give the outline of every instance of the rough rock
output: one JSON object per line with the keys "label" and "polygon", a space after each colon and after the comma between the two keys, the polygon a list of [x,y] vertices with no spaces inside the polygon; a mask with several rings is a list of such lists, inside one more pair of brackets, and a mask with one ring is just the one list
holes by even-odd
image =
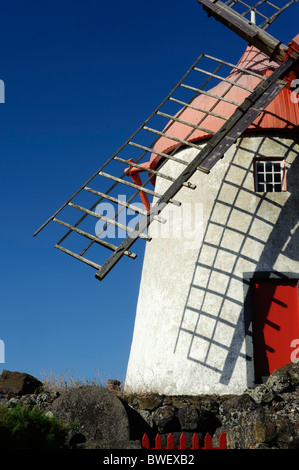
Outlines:
{"label": "rough rock", "polygon": [[281,373],[277,370],[273,372],[273,373],[268,379],[265,385],[268,389],[272,390],[273,393],[277,394],[290,391],[293,389],[291,376],[287,373],[285,374]]}
{"label": "rough rock", "polygon": [[280,393],[295,390],[299,385],[299,362],[293,362],[286,365],[281,368],[274,371],[268,379],[266,383],[267,386],[273,389],[276,393]]}
{"label": "rough rock", "polygon": [[242,416],[240,415],[234,426],[220,427],[222,428],[217,429],[217,436],[222,432],[226,432],[227,445],[229,449],[252,449],[258,444],[264,444],[271,448],[271,443],[274,439],[275,435],[275,424],[270,413],[263,409],[262,407],[254,409],[247,413],[243,412]]}
{"label": "rough rock", "polygon": [[216,430],[218,435],[222,432],[226,432],[227,443],[228,449],[260,449],[264,448],[275,449],[298,449],[299,441],[298,422],[295,426],[286,416],[278,418],[275,414],[260,406],[246,415],[235,427],[222,427]]}
{"label": "rough rock", "polygon": [[76,444],[81,442],[105,440],[106,441],[130,441],[130,435],[129,422],[126,410],[119,398],[111,392],[99,386],[83,386],[76,389],[72,389],[64,393],[53,402],[48,409],[59,419],[67,425],[77,422],[76,426],[69,437],[70,443]]}
{"label": "rough rock", "polygon": [[43,385],[39,380],[32,376],[26,373],[16,372],[12,372],[7,370],[3,370],[0,376],[0,394],[19,395],[32,394],[38,389]]}
{"label": "rough rock", "polygon": [[103,440],[91,440],[93,441],[88,441],[85,443],[78,444],[74,446],[77,449],[128,449],[126,450],[135,449],[142,449],[141,442],[138,440],[128,440],[124,441],[116,440],[107,441]]}
{"label": "rough rock", "polygon": [[157,396],[146,396],[144,397],[140,397],[139,400],[139,405],[142,409],[151,411],[156,409],[161,405],[162,399],[161,397]]}
{"label": "rough rock", "polygon": [[199,413],[197,408],[193,405],[189,406],[185,406],[179,409],[178,412],[178,417],[180,424],[181,430],[186,431],[196,431],[198,427],[199,421]]}
{"label": "rough rock", "polygon": [[113,380],[109,379],[107,382],[107,389],[112,392],[116,392],[116,393],[120,392],[120,390],[121,382],[117,380]]}
{"label": "rough rock", "polygon": [[239,423],[242,418],[246,416],[248,412],[255,410],[257,406],[253,400],[248,394],[244,394],[244,395],[233,397],[225,401],[220,405],[219,410],[219,419],[222,425],[230,427],[235,426]]}
{"label": "rough rock", "polygon": [[175,411],[174,407],[167,405],[160,407],[154,411],[152,415],[153,421],[157,427],[158,431],[161,433],[166,433],[170,432],[179,431],[180,429],[179,421]]}
{"label": "rough rock", "polygon": [[270,387],[266,384],[262,384],[257,386],[252,389],[248,389],[246,392],[254,401],[255,403],[260,404],[264,404],[271,403],[274,399],[276,395],[275,391]]}
{"label": "rough rock", "polygon": [[299,363],[290,363],[278,370],[274,371],[265,384],[257,385],[240,395],[159,396],[155,394],[146,396],[132,395],[119,397],[105,389],[94,386],[86,386],[71,390],[61,395],[45,391],[26,395],[0,394],[0,404],[6,403],[11,407],[23,402],[31,407],[35,406],[42,407],[48,416],[54,414],[66,424],[79,420],[77,427],[69,437],[70,448],[91,449],[130,449],[141,448],[141,440],[144,433],[148,435],[151,448],[154,447],[155,436],[159,431],[162,442],[162,447],[166,447],[167,435],[172,432],[175,443],[175,447],[179,447],[180,436],[183,431],[187,440],[187,447],[191,446],[193,432],[197,433],[202,447],[205,434],[209,433],[213,438],[214,446],[218,446],[220,432],[225,432],[227,437],[227,445],[229,449],[299,449]]}

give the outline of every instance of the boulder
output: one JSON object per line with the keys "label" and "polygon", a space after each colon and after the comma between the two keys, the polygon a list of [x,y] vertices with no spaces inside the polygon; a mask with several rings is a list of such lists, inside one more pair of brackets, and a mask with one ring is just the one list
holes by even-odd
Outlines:
{"label": "boulder", "polygon": [[130,433],[128,416],[124,406],[119,398],[113,393],[99,386],[82,386],[75,389],[71,389],[60,396],[49,406],[48,410],[52,412],[56,417],[67,425],[76,424],[69,436],[69,441],[70,445],[94,441],[130,441]]}
{"label": "boulder", "polygon": [[116,393],[120,392],[121,381],[109,379],[107,382],[107,389],[112,392]]}
{"label": "boulder", "polygon": [[208,433],[213,434],[215,430],[220,424],[215,414],[208,410],[203,406],[199,407],[196,405],[192,405],[188,406],[184,406],[178,410],[177,414],[180,423],[180,427],[182,431],[197,432],[204,434]]}
{"label": "boulder", "polygon": [[244,413],[240,416],[235,426],[225,426],[217,429],[217,436],[219,436],[221,432],[225,432],[226,434],[227,445],[228,449],[252,449],[262,444],[270,448],[274,445],[273,442],[276,435],[275,433],[276,429],[274,418],[271,413],[268,412],[261,407],[254,409],[247,413]]}
{"label": "boulder", "polygon": [[274,391],[274,392],[279,393],[288,392],[296,389],[299,385],[299,362],[293,362],[288,364],[287,364],[281,368],[274,371],[268,379],[266,385]]}
{"label": "boulder", "polygon": [[84,443],[80,443],[74,446],[77,449],[112,449],[116,450],[121,449],[131,450],[132,449],[142,449],[141,442],[138,440],[114,441],[116,440],[108,441],[102,440],[96,441],[98,440],[94,440]]}
{"label": "boulder", "polygon": [[284,366],[288,374],[291,378],[291,382],[293,389],[295,389],[299,387],[299,361],[295,362],[293,362],[289,364],[286,366]]}
{"label": "boulder", "polygon": [[268,382],[267,384],[262,384],[255,387],[246,391],[247,394],[253,399],[255,403],[264,405],[272,402],[276,396],[275,392],[272,388],[268,386]]}
{"label": "boulder", "polygon": [[39,380],[32,376],[26,373],[16,372],[12,372],[7,370],[3,370],[0,376],[0,393],[6,395],[8,394],[12,396],[15,395],[21,395],[32,394],[43,385]]}
{"label": "boulder", "polygon": [[220,405],[219,410],[219,418],[222,425],[230,427],[238,425],[245,416],[249,413],[256,409],[258,405],[254,401],[248,394],[243,394],[243,395],[230,398],[226,400]]}
{"label": "boulder", "polygon": [[179,409],[178,412],[178,417],[180,424],[181,430],[186,431],[196,431],[198,427],[199,421],[199,413],[196,407],[191,405],[192,406],[185,406]]}
{"label": "boulder", "polygon": [[161,397],[153,395],[149,395],[149,396],[140,397],[139,400],[139,408],[142,409],[152,411],[156,409],[160,406],[162,401]]}
{"label": "boulder", "polygon": [[225,432],[227,440],[228,449],[298,449],[299,445],[299,439],[298,420],[291,421],[286,413],[275,413],[266,407],[259,406],[249,412],[244,411],[239,417],[234,426],[230,425],[223,426],[217,429],[215,436],[219,436],[221,432]]}
{"label": "boulder", "polygon": [[154,424],[156,425],[159,433],[168,433],[180,430],[180,426],[178,418],[175,410],[173,406],[165,405],[158,408],[153,412],[152,416]]}

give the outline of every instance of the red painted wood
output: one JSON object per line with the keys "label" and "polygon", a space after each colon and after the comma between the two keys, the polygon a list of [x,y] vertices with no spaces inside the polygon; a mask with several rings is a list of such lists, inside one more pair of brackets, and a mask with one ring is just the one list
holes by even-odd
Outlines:
{"label": "red painted wood", "polygon": [[179,449],[186,449],[186,437],[184,433],[182,433],[180,437],[180,444]]}
{"label": "red painted wood", "polygon": [[[221,433],[219,437],[219,447],[213,447],[212,437],[208,433],[205,437],[204,442],[204,446],[200,449],[226,449],[226,433]],[[189,449],[199,449],[199,440],[198,436],[195,432],[192,439],[192,445]],[[174,439],[172,433],[170,433],[167,438],[167,444],[166,449],[174,449]],[[177,449],[187,449],[186,441],[186,437],[183,432],[180,437],[180,445]],[[155,440],[155,446],[151,449],[158,449],[158,450],[162,449],[161,438],[160,434],[157,434]],[[149,450],[149,439],[147,435],[148,434],[144,434],[142,441],[142,447]]]}
{"label": "red painted wood", "polygon": [[[286,86],[248,128],[249,131],[260,132],[264,132],[270,129],[278,129],[282,132],[292,129],[297,129],[299,125],[299,108],[297,103],[292,102],[291,95],[293,90]],[[270,61],[268,57],[253,46],[247,46],[245,51],[238,64],[238,66],[249,69],[258,73],[265,77],[270,75],[273,69],[277,68],[279,64]],[[196,108],[207,110],[211,110],[223,116],[230,117],[237,108],[233,105],[212,97],[201,94],[190,103]],[[193,124],[197,124],[202,121],[202,125],[207,129],[216,132],[220,129],[223,124],[223,119],[212,116],[208,116],[203,112],[194,110],[193,108],[187,108],[179,115],[180,119]],[[212,137],[210,133],[200,130],[195,130],[188,138],[191,128],[186,125],[179,122],[173,122],[170,126],[167,122],[167,134],[174,137],[194,142]],[[227,82],[221,81],[211,90],[214,94],[228,98],[240,103],[249,95],[249,92],[235,85],[228,92],[228,86]],[[252,89],[254,89],[262,79],[246,74],[241,76],[237,70],[233,70],[227,78],[234,81],[238,76],[238,84],[244,85]],[[166,137],[160,137],[154,147],[155,150],[164,153],[169,153],[180,145],[171,139]],[[162,157],[153,152],[150,160],[151,168],[154,169]]]}
{"label": "red painted wood", "polygon": [[192,439],[192,445],[191,449],[199,449],[199,438],[197,434],[195,433],[194,432]]}
{"label": "red painted wood", "polygon": [[157,434],[155,440],[155,445],[154,449],[161,449],[162,447],[161,442],[161,438],[160,434]]}
{"label": "red painted wood", "polygon": [[[139,185],[137,186],[142,186],[142,181],[140,175],[138,174],[144,170],[140,170],[142,169],[132,167],[132,169],[126,173],[131,177],[133,183]],[[142,202],[146,210],[149,211],[151,207],[146,193],[142,191],[138,191]],[[144,164],[145,170],[148,165],[149,167],[149,162]],[[134,160],[129,158],[128,162],[134,162]],[[155,185],[155,180],[152,180],[153,185]],[[125,171],[129,170],[128,169],[127,167]]]}
{"label": "red painted wood", "polygon": [[149,449],[149,439],[147,435],[148,434],[144,434],[142,440],[142,447],[146,449]]}
{"label": "red painted wood", "polygon": [[206,435],[204,439],[204,449],[212,449],[213,445],[212,447],[212,438],[209,433],[207,434]]}
{"label": "red painted wood", "polygon": [[226,435],[225,433],[221,433],[219,437],[219,449],[225,449],[227,448],[226,439]]}
{"label": "red painted wood", "polygon": [[174,449],[174,438],[172,433],[170,433],[167,438],[167,447],[165,448],[170,449]]}
{"label": "red painted wood", "polygon": [[[150,203],[149,201],[146,193],[142,191],[139,191],[139,194],[143,204],[146,210],[149,211],[150,209]],[[130,173],[131,178],[133,183],[139,185],[137,186],[142,186],[142,181],[138,173]]]}
{"label": "red painted wood", "polygon": [[256,378],[269,375],[276,369],[280,368],[286,364],[291,362],[291,343],[294,338],[299,338],[299,315],[298,284],[298,280],[254,280],[251,282],[252,302],[253,338],[254,354],[254,361]]}

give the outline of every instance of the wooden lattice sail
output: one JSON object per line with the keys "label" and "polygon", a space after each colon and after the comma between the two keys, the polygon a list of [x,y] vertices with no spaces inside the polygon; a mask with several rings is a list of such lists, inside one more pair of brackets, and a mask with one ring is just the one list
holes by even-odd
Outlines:
{"label": "wooden lattice sail", "polygon": [[[206,54],[201,54],[175,87],[149,117],[121,147],[35,232],[34,237],[52,221],[66,228],[65,235],[55,244],[56,248],[87,264],[96,270],[95,278],[102,280],[124,255],[134,260],[136,254],[130,250],[137,239],[151,240],[146,230],[154,220],[165,224],[162,211],[169,204],[180,206],[180,190],[184,187],[192,191],[196,187],[189,180],[197,170],[208,174],[217,162],[231,146],[250,126],[284,88],[288,86],[298,71],[299,43],[298,36],[287,45],[269,34],[266,29],[294,0],[278,6],[266,0],[248,4],[240,0],[230,0],[224,3],[216,0],[199,0],[205,10],[271,59],[276,65],[269,76],[265,76],[245,66],[233,64]],[[163,167],[170,159],[182,166],[178,178],[163,173]],[[175,155],[179,149],[185,147],[195,149],[196,153],[189,163]],[[138,222],[133,226],[123,224],[123,212],[129,209],[138,216]],[[157,176],[169,181],[169,186],[163,194],[157,193],[153,184]],[[103,215],[100,206],[106,200],[116,208],[112,216]],[[208,109],[202,109],[196,106],[196,98],[203,95],[210,97]],[[113,226],[122,236],[113,238],[113,244],[106,235]],[[236,88],[242,91],[242,101],[234,100],[231,90]],[[159,151],[159,143],[162,139],[169,142],[168,151]],[[255,77],[254,88],[247,87],[244,77]],[[222,114],[221,103],[229,104],[231,112]],[[173,131],[178,124],[183,131],[179,136]],[[202,135],[206,137],[205,146],[197,144]],[[152,165],[154,155],[159,160],[159,164]],[[198,120],[189,119],[190,111]],[[93,252],[92,260],[88,255],[89,250]],[[74,214],[81,214],[74,221]],[[154,198],[154,205],[149,201]],[[125,193],[125,197],[118,196]]]}

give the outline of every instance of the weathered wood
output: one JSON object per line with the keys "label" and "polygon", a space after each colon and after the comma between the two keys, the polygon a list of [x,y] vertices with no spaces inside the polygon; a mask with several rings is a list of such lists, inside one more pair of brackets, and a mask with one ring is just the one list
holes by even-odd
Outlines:
{"label": "weathered wood", "polygon": [[187,108],[187,107],[211,116],[225,120],[227,120],[230,118],[210,111],[199,108],[193,105],[177,99],[170,97],[170,99],[169,100],[181,105]]}
{"label": "weathered wood", "polygon": [[[288,74],[294,66],[294,58],[290,57],[266,79],[262,82],[250,96],[244,100],[243,104],[237,109],[229,121],[223,127],[221,132],[219,132],[218,140],[221,141],[221,133],[225,133],[225,137],[222,141],[222,143],[218,142],[218,147],[215,146],[201,164],[206,168],[211,169],[224,154],[227,150],[236,140],[250,125],[259,115],[273,100],[287,84],[287,82],[279,80]],[[210,140],[207,145],[208,146],[212,145]]]}
{"label": "weathered wood", "polygon": [[170,154],[165,154],[167,153],[160,152],[153,148],[147,147],[143,145],[142,145],[132,142],[131,141],[129,145],[145,150],[153,154],[158,155],[166,159],[168,159],[174,161],[183,165],[186,166],[188,165],[188,162]]}
{"label": "weathered wood", "polygon": [[[35,231],[33,235],[34,237],[50,223],[56,215],[64,209],[72,199],[74,199],[84,188],[86,186],[90,183],[90,181],[96,177],[100,171],[112,161],[116,155],[120,153],[127,145],[132,144],[132,141],[139,132],[143,129],[145,124],[149,122],[155,115],[160,108],[166,103],[171,95],[177,90],[180,85],[194,68],[203,56],[201,53],[200,55],[179,81],[170,92],[162,101],[159,105],[150,115],[138,128],[118,149],[105,163],[101,165],[99,169],[72,194],[62,206],[58,209]],[[76,225],[81,224],[81,219],[75,224]],[[85,217],[83,216],[82,221]]]}
{"label": "weathered wood", "polygon": [[209,174],[210,173],[210,169],[206,168],[202,166],[198,166],[197,169],[197,170],[202,172],[206,174]]}
{"label": "weathered wood", "polygon": [[219,79],[219,81],[224,82],[226,82],[233,85],[245,90],[251,93],[252,91],[253,93],[253,89],[251,89],[235,81],[231,80],[228,79],[218,75],[211,72],[206,71],[202,69],[195,67],[194,70],[199,72],[213,77]]}
{"label": "weathered wood", "polygon": [[207,54],[204,54],[204,57],[220,63],[223,65],[225,65],[232,68],[233,70],[237,70],[241,72],[244,72],[245,74],[253,76],[257,78],[264,79],[264,76],[252,70],[241,67],[230,62],[225,61],[225,60],[214,57]]}
{"label": "weathered wood", "polygon": [[[130,166],[136,168],[143,170],[143,171],[160,177],[160,178],[168,180],[174,182],[176,178],[172,177],[161,172],[157,170],[149,169],[151,168],[146,168],[143,166],[134,162],[129,161],[115,156],[115,160],[121,162]],[[190,189],[196,189],[196,185],[187,182],[182,186],[186,186]]]}
{"label": "weathered wood", "polygon": [[153,129],[146,126],[144,126],[144,129],[150,132],[161,136],[182,144],[187,146],[192,147],[198,150],[201,148],[197,145],[193,143],[187,141],[183,139],[178,139],[180,138],[175,137],[164,132]]}
{"label": "weathered wood", "polygon": [[[147,213],[147,211],[143,209],[142,208],[131,204],[127,202],[111,196],[107,194],[89,187],[85,187],[84,190],[91,193],[102,197],[103,198],[122,206],[126,207],[131,210],[135,212],[144,215],[148,214]],[[166,219],[163,218],[159,216],[158,216],[154,219],[162,223],[166,223]]]}
{"label": "weathered wood", "polygon": [[[117,250],[117,246],[90,234],[74,226],[56,218],[52,220],[63,226],[91,240],[92,240],[98,244],[105,247],[112,251],[113,251]],[[123,254],[131,258],[135,259],[137,256],[136,254],[129,251],[127,251]]]}
{"label": "weathered wood", "polygon": [[[266,30],[278,16],[287,8],[295,2],[299,1],[297,0],[290,0],[290,1],[280,8],[276,6],[269,2],[266,2],[273,7],[275,7],[278,11],[266,20],[261,24],[258,26],[264,30]],[[264,0],[265,3],[266,0]]]}
{"label": "weathered wood", "polygon": [[178,122],[192,128],[196,130],[199,130],[211,134],[209,135],[214,135],[215,133],[214,131],[210,131],[212,130],[206,128],[189,122],[163,112],[158,111],[157,114],[163,117],[165,117],[173,121]]}
{"label": "weathered wood", "polygon": [[57,244],[56,243],[55,248],[56,248],[71,256],[88,265],[98,270],[102,267],[96,263],[85,258]]}
{"label": "weathered wood", "polygon": [[[112,175],[108,174],[104,172],[99,172],[99,176],[100,175],[107,178],[122,184],[129,186],[133,188],[151,195],[155,197],[160,198],[161,194],[158,193],[149,189],[131,182],[124,180],[123,180]],[[179,206],[182,204],[180,202],[172,199],[168,202],[174,203],[172,204]]]}
{"label": "weathered wood", "polygon": [[[131,228],[120,223],[115,220],[101,215],[96,213],[76,204],[75,204],[71,202],[70,201],[68,205],[81,211],[89,215],[99,219],[103,220],[109,224],[115,225],[116,226],[125,231],[125,232],[134,233],[134,229]],[[151,237],[141,232],[138,236],[150,242],[151,238]]]}
{"label": "weathered wood", "polygon": [[241,37],[264,53],[273,60],[281,62],[284,57],[287,46],[263,30],[223,3],[219,0],[216,1],[212,0],[198,0],[198,3],[202,4],[205,11],[237,34]]}
{"label": "weathered wood", "polygon": [[288,75],[299,61],[299,55],[294,53],[289,57],[267,78],[256,87],[253,93],[249,95],[217,133],[209,141],[186,168],[177,179],[166,191],[162,196],[135,228],[135,232],[125,239],[120,246],[117,253],[113,253],[96,274],[97,279],[102,280],[123,255],[123,250],[128,250],[134,242],[134,237],[138,237],[139,231],[144,232],[151,222],[154,215],[159,214],[167,204],[170,198],[175,196],[182,186],[183,182],[188,181],[199,166],[204,165],[204,167],[209,169],[209,162],[215,163],[234,142],[237,137],[252,123],[261,112],[274,98],[281,90],[286,83],[279,80]]}
{"label": "weathered wood", "polygon": [[224,96],[219,96],[214,94],[210,92],[205,91],[201,89],[199,89],[195,87],[183,84],[181,86],[184,88],[199,92],[199,93],[216,99],[217,100],[226,102],[235,106],[239,106],[241,103],[222,97]]}

